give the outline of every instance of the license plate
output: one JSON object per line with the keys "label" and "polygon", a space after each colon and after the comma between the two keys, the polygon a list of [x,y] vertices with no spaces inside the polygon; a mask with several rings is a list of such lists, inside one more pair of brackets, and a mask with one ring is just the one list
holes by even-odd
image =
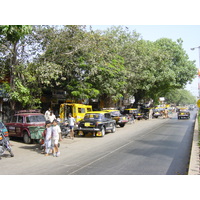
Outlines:
{"label": "license plate", "polygon": [[186,113],[181,113],[181,115],[184,115]]}
{"label": "license plate", "polygon": [[86,123],[84,124],[86,127],[90,126],[90,123]]}

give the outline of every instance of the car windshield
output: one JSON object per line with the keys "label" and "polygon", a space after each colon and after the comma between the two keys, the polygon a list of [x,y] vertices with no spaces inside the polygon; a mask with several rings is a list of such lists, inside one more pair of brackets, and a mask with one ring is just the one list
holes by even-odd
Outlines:
{"label": "car windshield", "polygon": [[88,120],[89,119],[94,120],[98,120],[102,118],[102,115],[98,113],[89,113],[85,114],[84,120]]}
{"label": "car windshield", "polygon": [[111,114],[111,116],[120,116],[120,114],[121,116],[120,111],[112,111]]}
{"label": "car windshield", "polygon": [[185,109],[181,109],[180,112],[187,112],[189,111]]}
{"label": "car windshield", "polygon": [[0,129],[6,128],[5,127],[4,125],[1,121],[0,123]]}
{"label": "car windshield", "polygon": [[26,121],[27,123],[40,122],[45,122],[45,117],[42,115],[32,115],[34,116],[30,116],[26,117]]}

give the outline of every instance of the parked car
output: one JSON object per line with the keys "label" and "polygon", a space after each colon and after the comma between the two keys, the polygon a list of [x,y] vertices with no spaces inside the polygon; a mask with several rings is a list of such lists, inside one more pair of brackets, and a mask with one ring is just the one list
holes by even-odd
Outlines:
{"label": "parked car", "polygon": [[28,144],[29,144],[33,141],[31,140],[38,140],[38,141],[43,138],[42,134],[45,128],[45,119],[44,115],[37,110],[20,110],[22,111],[17,111],[11,118],[9,123],[5,123],[6,127],[7,127],[8,131],[10,137],[19,137],[23,138],[24,142]]}
{"label": "parked car", "polygon": [[114,119],[116,121],[116,125],[119,125],[120,127],[124,127],[125,125],[128,121],[128,120],[127,116],[121,114],[119,110],[103,110],[110,113],[113,120]]}
{"label": "parked car", "polygon": [[80,121],[76,130],[75,130],[78,134],[83,136],[88,133],[92,133],[94,137],[95,136],[104,136],[106,132],[111,131],[113,134],[116,130],[116,121],[112,119],[111,114],[107,112],[103,111],[92,111],[94,112],[90,112],[86,113],[84,119]]}
{"label": "parked car", "polygon": [[153,109],[153,113],[152,116],[153,118],[157,118],[161,116],[162,116],[162,111],[158,109]]}
{"label": "parked car", "polygon": [[185,118],[189,119],[190,117],[190,111],[189,113],[188,109],[184,108],[180,108],[177,113],[178,119]]}
{"label": "parked car", "polygon": [[130,108],[128,109],[123,109],[125,110],[121,113],[125,115],[126,115],[135,119],[135,116],[138,111],[138,109],[134,108]]}

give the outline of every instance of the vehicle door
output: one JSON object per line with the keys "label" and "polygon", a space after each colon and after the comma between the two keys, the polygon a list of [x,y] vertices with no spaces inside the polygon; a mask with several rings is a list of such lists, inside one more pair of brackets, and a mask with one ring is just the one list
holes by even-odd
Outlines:
{"label": "vehicle door", "polygon": [[76,122],[77,122],[83,119],[87,110],[86,109],[85,107],[80,106],[78,107],[77,108],[77,116],[76,114],[77,118],[76,116]]}
{"label": "vehicle door", "polygon": [[111,117],[110,113],[105,113],[104,115],[105,125],[107,130],[108,130],[112,129],[113,125],[113,121]]}
{"label": "vehicle door", "polygon": [[12,117],[9,124],[7,126],[8,131],[10,136],[16,136],[16,125],[18,116],[12,116]]}
{"label": "vehicle door", "polygon": [[15,128],[16,136],[21,137],[22,135],[23,127],[24,123],[23,119],[24,120],[23,116],[18,115],[17,122],[16,120]]}

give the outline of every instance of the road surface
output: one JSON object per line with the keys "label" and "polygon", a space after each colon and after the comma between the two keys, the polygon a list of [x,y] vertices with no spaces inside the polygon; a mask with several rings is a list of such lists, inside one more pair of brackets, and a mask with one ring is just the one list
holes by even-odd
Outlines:
{"label": "road surface", "polygon": [[117,128],[116,132],[106,134],[103,138],[99,137],[93,137],[89,136],[83,137],[77,137],[73,140],[69,139],[64,139],[61,143],[60,149],[61,153],[60,157],[56,157],[50,156],[46,157],[42,154],[37,144],[25,144],[20,140],[11,140],[13,150],[15,157],[11,158],[8,154],[3,156],[0,160],[0,173],[5,175],[9,174],[16,175],[20,174],[33,175],[54,175],[52,174],[59,175],[170,175],[187,174],[191,147],[191,143],[193,135],[193,130],[196,111],[191,111],[191,119],[186,119],[178,120],[175,113],[170,119],[157,119],[138,121],[133,124],[128,124],[123,128]]}

